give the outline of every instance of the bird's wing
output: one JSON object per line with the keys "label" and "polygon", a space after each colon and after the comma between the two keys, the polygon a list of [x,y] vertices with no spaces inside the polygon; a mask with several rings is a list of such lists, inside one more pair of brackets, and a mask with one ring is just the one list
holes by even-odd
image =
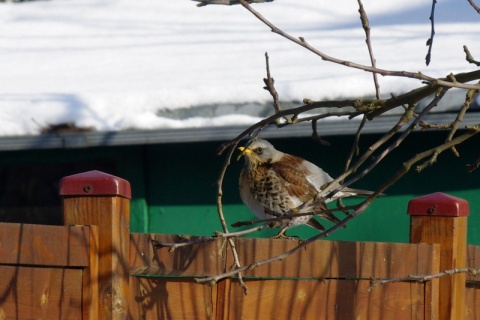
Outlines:
{"label": "bird's wing", "polygon": [[306,176],[307,180],[316,188],[318,192],[321,191],[326,184],[333,180],[333,179],[330,175],[320,168],[312,163],[308,161],[304,160],[303,162],[303,166],[305,167],[308,172]]}
{"label": "bird's wing", "polygon": [[304,166],[300,165],[303,159],[293,156],[285,154],[285,156],[282,160],[271,164],[271,169],[275,171],[278,177],[282,179],[284,183],[283,187],[290,195],[299,198],[300,201],[305,202],[311,200],[318,192],[315,187],[307,178],[308,172]]}
{"label": "bird's wing", "polygon": [[[305,160],[304,165],[310,173],[307,178],[314,186],[320,192],[326,184],[327,184],[334,179],[320,168],[313,164]],[[327,203],[328,202],[334,199],[355,196],[367,197],[374,193],[372,191],[350,188],[347,187],[342,189],[334,195],[331,199],[327,199]],[[333,187],[338,187],[339,185],[338,183]]]}

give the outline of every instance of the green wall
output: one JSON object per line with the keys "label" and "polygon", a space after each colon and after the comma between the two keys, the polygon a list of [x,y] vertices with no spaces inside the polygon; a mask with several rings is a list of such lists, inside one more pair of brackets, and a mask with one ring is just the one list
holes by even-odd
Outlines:
{"label": "green wall", "polygon": [[[7,172],[13,168],[35,167],[44,172],[51,172],[43,168],[57,168],[48,183],[57,185],[61,176],[94,169],[103,170],[129,180],[132,186],[133,197],[132,202],[131,231],[138,232],[209,235],[221,230],[216,207],[217,180],[225,158],[215,154],[220,143],[214,142],[133,146],[54,150],[37,150],[4,152],[0,153],[0,169]],[[448,151],[442,154],[435,165],[419,173],[413,170],[388,190],[386,196],[378,199],[361,215],[350,222],[347,228],[339,230],[328,238],[334,240],[408,242],[409,218],[406,213],[408,201],[415,197],[440,191],[469,200],[471,212],[469,220],[469,243],[480,244],[480,199],[480,169],[470,174],[465,170],[465,164],[474,162],[479,155],[479,139],[476,137],[458,148],[462,157],[458,158]],[[331,143],[331,147],[322,147],[310,138],[275,139],[270,141],[280,150],[299,155],[318,165],[334,176],[341,172],[353,138],[349,136],[325,137]],[[425,148],[430,148],[445,138],[444,133],[426,133],[413,133],[408,141],[366,177],[353,186],[372,190],[398,171],[402,163]],[[255,218],[242,203],[238,194],[238,176],[244,160],[238,161],[234,157],[224,180],[224,210],[228,224],[241,220],[250,220]],[[317,233],[313,228],[302,226],[290,230],[287,234],[309,237]],[[380,137],[376,135],[364,135],[361,140],[362,151]],[[251,236],[261,237],[274,235],[278,230],[266,230]]]}
{"label": "green wall", "polygon": [[[199,144],[178,144],[149,146],[145,154],[148,174],[147,185],[147,201],[149,208],[149,232],[209,235],[216,230],[221,230],[216,209],[216,183],[224,158],[216,156],[216,149],[220,143],[203,143]],[[480,171],[469,174],[465,169],[464,165],[475,161],[478,155],[478,139],[474,139],[459,148],[461,158],[454,157],[451,152],[444,152],[434,166],[419,173],[412,170],[395,185],[386,191],[387,196],[378,199],[361,215],[348,224],[348,228],[336,231],[329,239],[365,241],[409,242],[409,218],[406,213],[409,200],[417,196],[440,191],[466,199],[470,202],[471,212],[468,237],[471,243],[480,244],[480,235],[477,230],[480,226],[479,176]],[[319,165],[333,176],[342,172],[345,160],[350,148],[352,137],[346,136],[328,137],[331,147],[319,147],[313,139],[303,138],[271,140],[278,149],[299,155]],[[430,147],[444,139],[439,133],[416,133],[407,141],[407,145],[397,150],[370,174],[353,186],[372,190],[398,171],[402,163],[426,146]],[[224,180],[224,210],[228,224],[241,220],[250,220],[254,217],[241,202],[238,192],[238,176],[244,160],[237,162],[235,156]],[[289,231],[290,235],[307,237],[315,235],[317,230],[302,226]],[[371,145],[379,136],[374,134],[362,137],[361,145],[363,149]],[[267,230],[253,235],[258,237],[276,234],[276,230]],[[345,201],[346,205],[352,201]]]}

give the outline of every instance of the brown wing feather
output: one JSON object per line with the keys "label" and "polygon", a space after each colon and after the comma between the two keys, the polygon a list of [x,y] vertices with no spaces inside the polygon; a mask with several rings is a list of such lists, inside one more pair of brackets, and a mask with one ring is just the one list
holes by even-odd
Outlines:
{"label": "brown wing feather", "polygon": [[285,188],[290,195],[298,197],[301,201],[305,202],[311,200],[315,196],[317,192],[314,187],[306,178],[308,174],[305,169],[301,164],[303,159],[290,155],[286,154],[280,162],[275,162],[271,164],[271,169],[275,171],[286,183],[284,185]]}

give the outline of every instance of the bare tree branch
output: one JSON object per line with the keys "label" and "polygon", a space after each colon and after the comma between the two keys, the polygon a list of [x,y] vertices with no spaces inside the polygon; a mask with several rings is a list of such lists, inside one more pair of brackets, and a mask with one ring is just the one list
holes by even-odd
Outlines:
{"label": "bare tree branch", "polygon": [[384,76],[392,76],[412,78],[422,80],[430,83],[434,85],[449,87],[455,87],[467,89],[478,89],[478,86],[461,83],[454,83],[440,79],[434,78],[423,74],[419,72],[395,71],[391,71],[377,68],[356,63],[335,58],[325,54],[308,44],[303,37],[296,38],[284,32],[266,19],[249,5],[247,1],[243,0],[239,0],[242,6],[243,6],[261,21],[269,27],[271,31],[280,35],[314,53],[319,56],[324,60],[349,67],[380,74]]}
{"label": "bare tree branch", "polygon": [[[264,80],[267,89],[273,97],[275,113],[246,129],[231,141],[222,145],[218,150],[219,154],[229,149],[218,180],[217,205],[223,232],[217,232],[215,236],[195,241],[211,241],[218,238],[226,238],[230,245],[235,263],[231,270],[224,273],[196,280],[197,282],[213,284],[224,278],[238,275],[246,294],[247,289],[241,278],[242,272],[276,261],[283,260],[315,240],[326,237],[359,215],[379,196],[408,172],[415,164],[428,158],[426,162],[417,166],[417,170],[433,163],[442,152],[449,149],[456,153],[455,146],[476,135],[480,130],[480,125],[466,127],[464,133],[457,135],[464,116],[475,95],[480,89],[480,84],[468,84],[467,82],[480,80],[480,70],[465,73],[451,74],[443,78],[433,78],[417,72],[391,71],[377,68],[370,40],[370,28],[367,16],[361,0],[357,0],[359,5],[360,18],[366,35],[366,43],[369,51],[371,67],[331,57],[311,46],[302,37],[296,38],[284,32],[267,20],[250,6],[250,0],[229,1],[229,4],[239,3],[270,28],[274,32],[320,56],[323,60],[372,73],[376,90],[376,99],[364,99],[321,101],[304,100],[303,106],[282,111],[270,71],[268,56],[266,54],[267,76]],[[327,210],[331,212],[342,211],[347,212],[347,217],[329,229],[300,243],[294,248],[280,255],[241,265],[235,249],[234,237],[271,227],[275,222],[293,218],[299,215],[291,213],[270,219],[233,223],[234,226],[262,223],[260,226],[233,233],[228,231],[222,208],[222,185],[224,176],[234,152],[241,140],[247,137],[256,138],[265,127],[274,124],[281,127],[311,120],[313,136],[322,141],[317,132],[318,121],[327,117],[346,116],[353,118],[363,114],[344,172],[326,186],[318,195],[318,202],[324,202],[345,187],[350,185],[361,179],[374,170],[379,163],[392,153],[417,127],[428,128],[440,128],[450,130],[444,143],[415,155],[403,163],[402,167],[388,180],[378,187],[373,194],[361,202],[345,208],[339,201],[337,208]],[[404,112],[399,118],[396,124],[353,162],[353,155],[358,152],[358,143],[362,129],[367,120],[374,120],[378,116],[397,107],[402,107]],[[468,89],[464,105],[459,111],[455,120],[450,124],[428,124],[424,118],[437,104],[450,88]],[[424,81],[426,85],[406,93],[381,100],[377,74],[418,79]],[[301,117],[306,112],[324,107],[332,107],[336,108],[353,107],[355,111],[322,112]],[[433,0],[430,19],[432,23],[432,33],[428,43],[427,66],[430,61],[434,31],[434,12],[436,0]],[[433,95],[429,104],[418,114],[413,111],[419,101]],[[476,63],[466,47],[464,47],[469,62]],[[468,168],[473,170],[480,165],[480,159]],[[177,244],[160,244],[175,248]],[[216,0],[204,1],[213,4]]]}

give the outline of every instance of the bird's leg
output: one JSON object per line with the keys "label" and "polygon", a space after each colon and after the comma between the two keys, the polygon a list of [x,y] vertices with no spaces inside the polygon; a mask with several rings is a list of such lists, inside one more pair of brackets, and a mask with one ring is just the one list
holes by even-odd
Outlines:
{"label": "bird's leg", "polygon": [[[279,228],[283,225],[285,221],[283,220],[278,220],[276,221],[271,221],[273,222],[269,223],[268,228]],[[267,215],[269,215],[275,218],[277,218],[281,216],[281,214],[273,212],[267,209],[265,209],[264,213]]]}
{"label": "bird's leg", "polygon": [[272,229],[274,228],[278,228],[282,226],[282,221],[274,221],[270,223],[269,222],[268,228]]}
{"label": "bird's leg", "polygon": [[288,229],[288,226],[287,226],[283,228],[279,233],[272,237],[272,239],[281,239],[296,240],[299,238],[295,236],[288,236],[285,234]]}

